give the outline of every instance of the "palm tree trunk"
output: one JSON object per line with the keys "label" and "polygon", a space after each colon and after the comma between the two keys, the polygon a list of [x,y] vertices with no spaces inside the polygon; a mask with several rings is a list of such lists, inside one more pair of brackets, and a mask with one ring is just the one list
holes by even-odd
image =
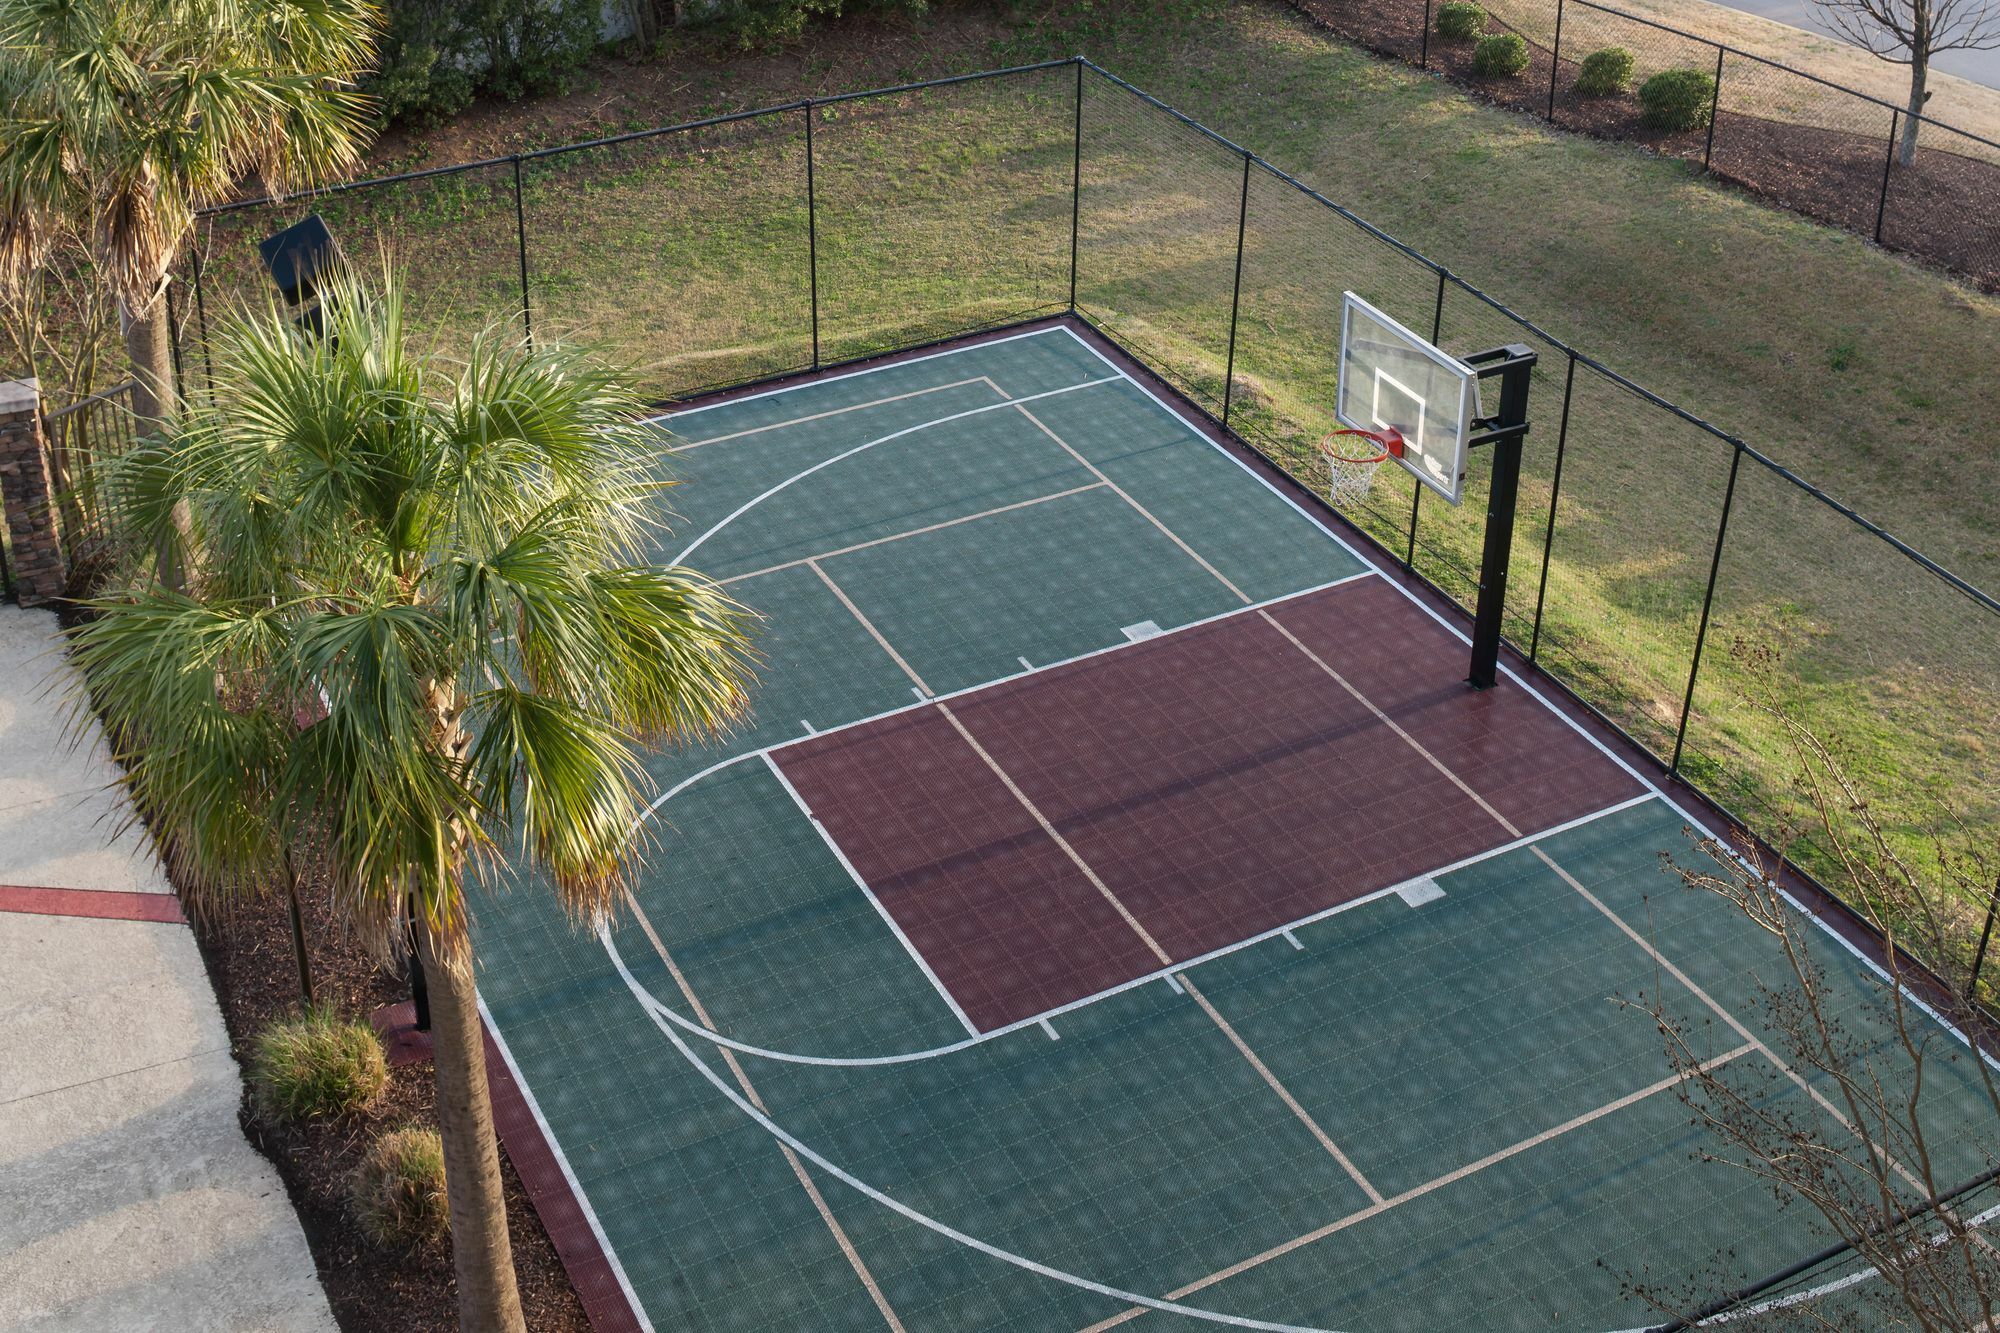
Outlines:
{"label": "palm tree trunk", "polygon": [[121,324],[124,342],[135,382],[132,403],[138,434],[145,435],[166,428],[174,413],[175,390],[166,306],[163,286],[161,291],[144,310],[121,307]]}
{"label": "palm tree trunk", "polygon": [[438,957],[427,932],[419,931],[418,948],[430,996],[438,1119],[445,1159],[460,1328],[466,1333],[525,1333],[508,1233],[503,1190],[486,1074],[483,1038],[469,953],[452,962]]}
{"label": "palm tree trunk", "polygon": [[[132,404],[136,434],[142,437],[170,429],[177,406],[164,278],[150,303],[140,309],[121,304],[120,313],[123,337],[134,380]],[[179,551],[163,541],[157,553],[160,579],[168,586],[177,590],[185,588],[186,578]],[[191,523],[185,505],[176,505],[173,522],[181,537],[180,550],[191,550]]]}

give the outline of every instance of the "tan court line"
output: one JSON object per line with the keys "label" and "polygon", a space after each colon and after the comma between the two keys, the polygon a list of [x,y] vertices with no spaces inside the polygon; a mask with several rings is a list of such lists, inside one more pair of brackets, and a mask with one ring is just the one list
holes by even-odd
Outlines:
{"label": "tan court line", "polygon": [[[1688,1075],[1675,1074],[1380,1202],[1354,1212],[1170,1292],[1167,1299],[1179,1301],[1188,1296],[1456,1182],[1675,1086]],[[1143,1307],[1132,1307],[1119,1315],[1090,1326],[1081,1333],[1101,1333],[1147,1313]],[[1755,1045],[1746,1043],[1700,1064],[1699,1071],[1706,1072],[1753,1052]]]}
{"label": "tan court line", "polygon": [[1057,500],[1103,488],[1105,483],[1095,482],[1066,490],[1035,497],[1010,504],[878,538],[729,577],[717,582],[725,586],[819,561],[856,552]]}
{"label": "tan court line", "polygon": [[989,376],[979,376],[891,396],[720,435],[687,442],[672,447],[669,451],[676,453],[707,445],[814,421],[955,388],[983,382],[993,384]]}
{"label": "tan court line", "polygon": [[[1527,849],[1643,950],[1648,956],[1766,1059],[1847,1130],[1882,1158],[1892,1170],[1921,1192],[1925,1187],[1917,1176],[1878,1145],[1866,1138],[1852,1121],[1755,1034],[1557,862],[1538,844]],[[1520,838],[1523,832],[1438,758],[1266,611],[1258,612],[1336,682],[1493,818],[1511,837]]]}
{"label": "tan court line", "polygon": [[[888,1326],[895,1333],[908,1333],[872,1273],[793,1149],[788,1144],[778,1143],[782,1154]],[[700,1023],[711,1030],[719,1030],[661,940],[636,898],[629,892],[624,896],[635,918]],[[770,1112],[732,1051],[723,1046],[717,1049],[748,1100],[767,1116]]]}
{"label": "tan court line", "polygon": [[[1529,849],[1575,891],[1645,951],[1658,964],[1824,1110],[1893,1169],[1903,1179],[1921,1192],[1925,1188],[1918,1177],[1880,1146],[1867,1139],[1853,1121],[1738,1020],[1538,846]],[[1514,838],[1523,836],[1522,831],[1462,778],[1266,610],[1257,613],[1308,658]],[[1244,594],[1124,490],[1103,477],[1109,487],[1239,597]],[[1086,461],[1023,407],[1021,412],[1088,467]]]}
{"label": "tan court line", "polygon": [[[1162,963],[1170,966],[1174,960],[995,759],[945,704],[939,701],[937,709],[1045,832]],[[1314,1137],[1368,1196],[1379,1197],[1374,1188],[1268,1067],[1205,999],[1197,996],[1201,1008],[1217,1023],[1227,1037]],[[932,690],[825,571],[814,563],[812,569],[867,631],[921,690],[930,695]],[[1192,985],[1182,976],[1178,981],[1193,994]]]}

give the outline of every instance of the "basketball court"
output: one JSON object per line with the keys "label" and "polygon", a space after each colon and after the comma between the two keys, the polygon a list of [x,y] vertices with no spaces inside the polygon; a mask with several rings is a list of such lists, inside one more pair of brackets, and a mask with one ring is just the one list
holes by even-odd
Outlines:
{"label": "basketball court", "polygon": [[[1405,587],[1326,509],[1228,442],[1094,335],[1067,320],[695,406],[658,421],[677,518],[658,555],[702,569],[762,617],[753,717],[724,742],[653,757],[655,851],[618,926],[598,936],[572,927],[548,894],[525,885],[484,905],[477,926],[481,994],[500,1052],[576,1209],[565,1249],[589,1249],[605,1326],[669,1329],[1629,1329],[1659,1322],[1626,1284],[1711,1293],[1815,1251],[1826,1238],[1742,1172],[1705,1162],[1650,1016],[1624,1003],[1657,996],[1697,1025],[1709,1062],[1841,1134],[1841,1111],[1784,1062],[1757,989],[1779,964],[1759,930],[1661,871],[1662,852],[1690,861],[1695,815],[1669,801],[1639,762],[1504,663],[1495,688],[1471,690],[1461,622]],[[1987,1166],[1973,1057],[1941,1026],[1956,1061],[1930,1069],[1922,1097],[1944,1134],[1936,1174],[1956,1180]],[[1822,953],[1859,1042],[1889,1040],[1872,965],[1829,932]]]}

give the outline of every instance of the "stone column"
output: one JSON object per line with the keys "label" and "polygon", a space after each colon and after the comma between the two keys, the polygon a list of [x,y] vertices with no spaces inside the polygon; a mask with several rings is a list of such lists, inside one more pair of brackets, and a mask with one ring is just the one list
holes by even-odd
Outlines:
{"label": "stone column", "polygon": [[64,596],[67,588],[67,572],[59,538],[41,422],[38,381],[31,379],[0,382],[0,496],[11,541],[11,569],[20,602],[24,605],[41,605]]}

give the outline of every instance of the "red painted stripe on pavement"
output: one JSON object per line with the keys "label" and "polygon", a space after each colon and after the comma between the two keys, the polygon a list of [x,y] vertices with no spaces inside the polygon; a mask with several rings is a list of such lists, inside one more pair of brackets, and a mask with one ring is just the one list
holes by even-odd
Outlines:
{"label": "red painted stripe on pavement", "polygon": [[5,885],[0,885],[0,912],[175,924],[183,923],[185,918],[176,896],[170,893],[145,893]]}

